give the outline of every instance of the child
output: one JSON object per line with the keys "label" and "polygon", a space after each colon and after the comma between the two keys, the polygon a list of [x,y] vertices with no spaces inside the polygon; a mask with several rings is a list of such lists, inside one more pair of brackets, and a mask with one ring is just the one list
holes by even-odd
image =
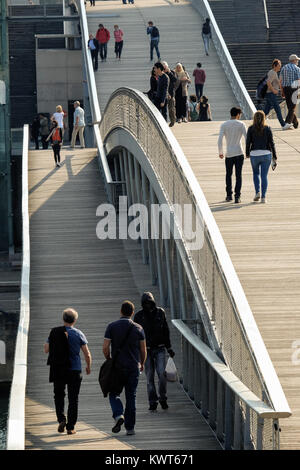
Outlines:
{"label": "child", "polygon": [[206,96],[202,96],[200,99],[198,106],[199,117],[199,121],[211,121],[212,119],[212,117],[210,105],[208,102],[208,98]]}
{"label": "child", "polygon": [[192,95],[189,97],[188,108],[188,120],[191,121],[198,121],[199,119],[199,115],[197,109],[197,99],[196,95]]}

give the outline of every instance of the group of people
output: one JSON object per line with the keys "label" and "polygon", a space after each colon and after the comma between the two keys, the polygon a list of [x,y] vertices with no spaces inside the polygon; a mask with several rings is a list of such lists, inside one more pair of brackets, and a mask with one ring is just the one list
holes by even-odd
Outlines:
{"label": "group of people", "polygon": [[[167,386],[165,370],[166,366],[166,352],[173,358],[175,354],[171,346],[169,329],[164,310],[156,305],[152,292],[145,292],[141,298],[141,309],[135,314],[133,302],[124,301],[121,307],[120,318],[108,325],[105,331],[102,350],[105,358],[115,358],[115,369],[119,372],[123,379],[122,385],[125,390],[126,403],[124,408],[120,395],[113,391],[108,394],[114,422],[111,432],[118,433],[124,423],[127,435],[135,435],[136,411],[136,395],[140,374],[145,370],[147,381],[147,393],[150,411],[155,413],[159,402],[163,410],[168,409],[167,394]],[[63,311],[63,325],[52,329],[43,349],[48,356],[48,364],[50,368],[49,381],[54,383],[54,399],[58,425],[58,432],[62,433],[66,430],[71,435],[76,433],[75,427],[78,415],[78,399],[82,378],[80,351],[84,354],[87,375],[91,373],[92,358],[85,335],[74,326],[78,318],[78,313],[71,307]],[[67,385],[68,391],[68,410],[66,416],[64,405],[65,389]],[[158,377],[158,394],[155,383],[155,371]]]}
{"label": "group of people", "polygon": [[[109,30],[105,28],[103,24],[99,24],[99,26],[95,37],[91,34],[89,34],[89,38],[87,46],[90,50],[93,63],[93,67],[96,72],[98,69],[98,55],[100,55],[101,62],[106,62],[107,58],[108,44],[111,36]],[[124,34],[118,25],[114,25],[114,30],[113,32],[115,40],[115,47],[114,51],[117,59],[121,61],[121,57],[123,46],[123,38]]]}
{"label": "group of people", "polygon": [[147,94],[149,98],[155,105],[167,122],[167,110],[169,115],[170,127],[174,126],[175,122],[179,123],[191,121],[207,121],[212,120],[211,108],[207,97],[203,95],[203,90],[206,77],[206,73],[199,61],[193,73],[195,80],[195,93],[189,97],[189,86],[191,82],[190,76],[181,63],[177,63],[173,71],[171,70],[167,62],[163,61],[155,63],[151,71],[150,84],[150,88]]}

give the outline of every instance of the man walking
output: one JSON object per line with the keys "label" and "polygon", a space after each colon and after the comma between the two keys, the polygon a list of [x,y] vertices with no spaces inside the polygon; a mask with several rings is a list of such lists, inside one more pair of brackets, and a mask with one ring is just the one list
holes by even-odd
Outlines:
{"label": "man walking", "polygon": [[99,45],[98,40],[94,38],[92,34],[90,34],[89,37],[88,44],[88,48],[90,49],[92,60],[94,71],[97,71],[98,69],[98,61]]}
{"label": "man walking", "polygon": [[281,70],[280,77],[281,89],[282,97],[286,99],[287,109],[288,107],[288,113],[285,120],[285,124],[283,130],[290,129],[293,125],[296,130],[298,127],[298,120],[295,113],[296,106],[297,102],[297,98],[298,90],[300,86],[300,69],[298,66],[299,57],[295,54],[289,55],[289,64],[285,65]]}
{"label": "man walking", "polygon": [[169,79],[168,75],[164,71],[164,67],[162,63],[158,62],[154,66],[154,70],[157,76],[158,76],[157,91],[155,98],[154,103],[157,108],[161,113],[167,122],[167,99],[169,84]]}
{"label": "man walking", "polygon": [[[45,354],[49,353],[47,365],[50,365],[50,374],[49,381],[54,383],[54,398],[58,425],[58,432],[63,433],[66,427],[68,435],[76,434],[75,428],[78,414],[78,398],[82,379],[81,368],[80,350],[82,350],[86,361],[86,373],[90,375],[92,358],[87,345],[87,341],[85,336],[79,329],[73,328],[78,318],[78,314],[73,308],[66,308],[63,313],[63,318],[64,326],[53,328],[44,347]],[[64,404],[65,390],[66,384],[68,389],[68,396],[69,404],[68,408],[67,419],[64,413]]]}
{"label": "man walking", "polygon": [[281,68],[281,61],[277,59],[274,59],[272,65],[272,69],[268,72],[267,77],[267,85],[268,87],[266,93],[266,102],[264,110],[265,115],[268,115],[272,108],[274,108],[278,119],[282,128],[286,125],[283,119],[280,106],[278,100],[278,96],[280,92],[280,83],[279,79],[278,74]]}
{"label": "man walking", "polygon": [[159,50],[158,45],[160,38],[160,36],[158,28],[154,25],[152,21],[149,21],[148,24],[147,31],[147,35],[150,34],[150,61],[154,60],[153,59],[153,49],[155,48],[157,56],[157,59],[160,60],[160,54]]}
{"label": "man walking", "polygon": [[99,24],[99,27],[96,34],[96,39],[98,40],[100,53],[101,61],[106,61],[107,55],[107,45],[110,38],[110,34],[108,30],[104,28],[103,24]]}
{"label": "man walking", "polygon": [[195,77],[195,91],[197,98],[197,100],[198,102],[203,94],[203,89],[206,78],[206,75],[205,70],[202,69],[202,65],[199,61],[199,63],[197,63],[197,68],[195,68],[193,72],[193,76]]}
{"label": "man walking", "polygon": [[113,392],[109,393],[109,399],[115,421],[112,432],[119,433],[124,422],[127,435],[135,435],[134,429],[136,421],[136,393],[140,374],[143,370],[147,354],[146,350],[145,335],[142,327],[131,320],[134,313],[134,305],[129,301],[123,301],[121,308],[121,319],[109,324],[104,335],[103,352],[106,359],[113,357],[117,354],[116,361],[116,367],[120,369],[124,380],[125,393],[126,401],[125,412],[120,396]]}
{"label": "man walking", "polygon": [[233,107],[230,111],[231,119],[223,123],[220,128],[218,143],[219,156],[222,160],[224,158],[223,147],[223,139],[225,135],[226,145],[227,143],[227,151],[225,160],[226,172],[226,202],[232,201],[232,177],[233,167],[235,167],[236,180],[235,191],[235,203],[240,203],[242,180],[242,168],[244,160],[243,150],[241,144],[242,137],[244,137],[246,142],[247,131],[245,124],[239,121],[242,113],[241,109],[237,107]]}
{"label": "man walking", "polygon": [[[169,328],[166,319],[164,310],[156,305],[154,298],[151,292],[145,292],[142,296],[141,301],[142,309],[134,316],[134,321],[142,326],[145,332],[147,348],[147,359],[145,365],[145,370],[147,378],[147,389],[149,405],[149,410],[154,412],[157,408],[159,402],[163,410],[168,409],[167,398],[167,384],[165,371],[166,363],[166,350],[172,358],[175,354],[171,347]],[[154,378],[155,374],[155,369],[157,373],[159,382],[158,388],[159,396],[157,395]]]}
{"label": "man walking", "polygon": [[169,67],[167,62],[162,62],[162,63],[164,67],[164,71],[169,78],[169,83],[167,99],[170,122],[169,127],[171,127],[175,125],[176,119],[175,98],[175,93],[177,86],[179,82],[176,77],[174,71],[171,71]]}
{"label": "man walking", "polygon": [[79,136],[81,148],[85,148],[84,134],[85,122],[84,115],[84,111],[81,107],[79,101],[75,101],[74,104],[75,111],[74,113],[73,126],[73,130],[71,140],[71,148],[74,148],[76,143],[77,134],[79,133]]}

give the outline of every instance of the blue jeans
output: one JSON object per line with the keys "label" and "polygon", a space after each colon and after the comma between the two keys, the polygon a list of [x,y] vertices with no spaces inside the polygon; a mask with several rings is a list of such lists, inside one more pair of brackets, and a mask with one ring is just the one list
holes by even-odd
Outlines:
{"label": "blue jeans", "polygon": [[125,373],[127,380],[125,386],[125,400],[126,398],[125,414],[124,409],[120,396],[113,393],[109,393],[109,399],[113,414],[113,418],[116,418],[122,415],[124,415],[125,421],[125,426],[126,430],[133,430],[135,425],[136,419],[136,394],[138,383],[140,373],[138,369],[130,370],[126,368]]}
{"label": "blue jeans", "polygon": [[102,61],[105,60],[106,60],[107,54],[107,43],[99,43],[99,53]]}
{"label": "blue jeans", "polygon": [[271,153],[266,153],[265,155],[259,156],[250,156],[251,163],[253,172],[253,180],[255,188],[256,193],[260,192],[260,177],[261,179],[261,198],[265,198],[266,193],[268,185],[268,181],[267,177],[269,169],[271,162]]}
{"label": "blue jeans", "polygon": [[209,49],[209,43],[211,36],[210,34],[206,34],[202,33],[202,36],[204,44],[205,51],[206,55],[208,55]]}
{"label": "blue jeans", "polygon": [[203,90],[204,84],[195,84],[195,89],[198,102],[199,101],[201,96],[203,95]]}
{"label": "blue jeans", "polygon": [[[147,388],[149,404],[157,404],[158,400],[161,402],[167,400],[166,392],[167,390],[167,384],[165,371],[166,363],[166,356],[165,347],[155,348],[156,349],[147,350],[147,357],[145,365],[145,371],[147,379]],[[155,376],[155,369],[158,376],[159,385],[158,383],[159,397],[157,395],[154,378]]]}
{"label": "blue jeans", "polygon": [[160,59],[160,53],[158,47],[159,39],[151,39],[150,44],[150,59],[153,60],[153,49],[155,48],[158,60]]}
{"label": "blue jeans", "polygon": [[271,110],[273,107],[276,113],[276,114],[282,128],[285,124],[285,122],[282,116],[281,110],[277,96],[274,93],[270,92],[271,93],[266,93],[266,101],[265,105],[264,110],[265,115],[267,116]]}

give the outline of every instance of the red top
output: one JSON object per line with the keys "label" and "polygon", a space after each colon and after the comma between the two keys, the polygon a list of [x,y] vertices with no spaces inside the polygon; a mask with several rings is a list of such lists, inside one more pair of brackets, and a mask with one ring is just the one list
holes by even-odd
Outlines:
{"label": "red top", "polygon": [[193,75],[195,78],[195,84],[203,84],[205,83],[206,75],[205,71],[202,69],[201,69],[198,68],[193,71]]}
{"label": "red top", "polygon": [[101,28],[100,30],[99,28],[96,34],[96,39],[97,39],[99,43],[106,43],[108,42],[110,38],[110,34],[108,30],[105,28]]}
{"label": "red top", "polygon": [[60,131],[59,127],[58,129],[57,127],[52,135],[52,140],[55,141],[55,140],[57,141],[61,141]]}

